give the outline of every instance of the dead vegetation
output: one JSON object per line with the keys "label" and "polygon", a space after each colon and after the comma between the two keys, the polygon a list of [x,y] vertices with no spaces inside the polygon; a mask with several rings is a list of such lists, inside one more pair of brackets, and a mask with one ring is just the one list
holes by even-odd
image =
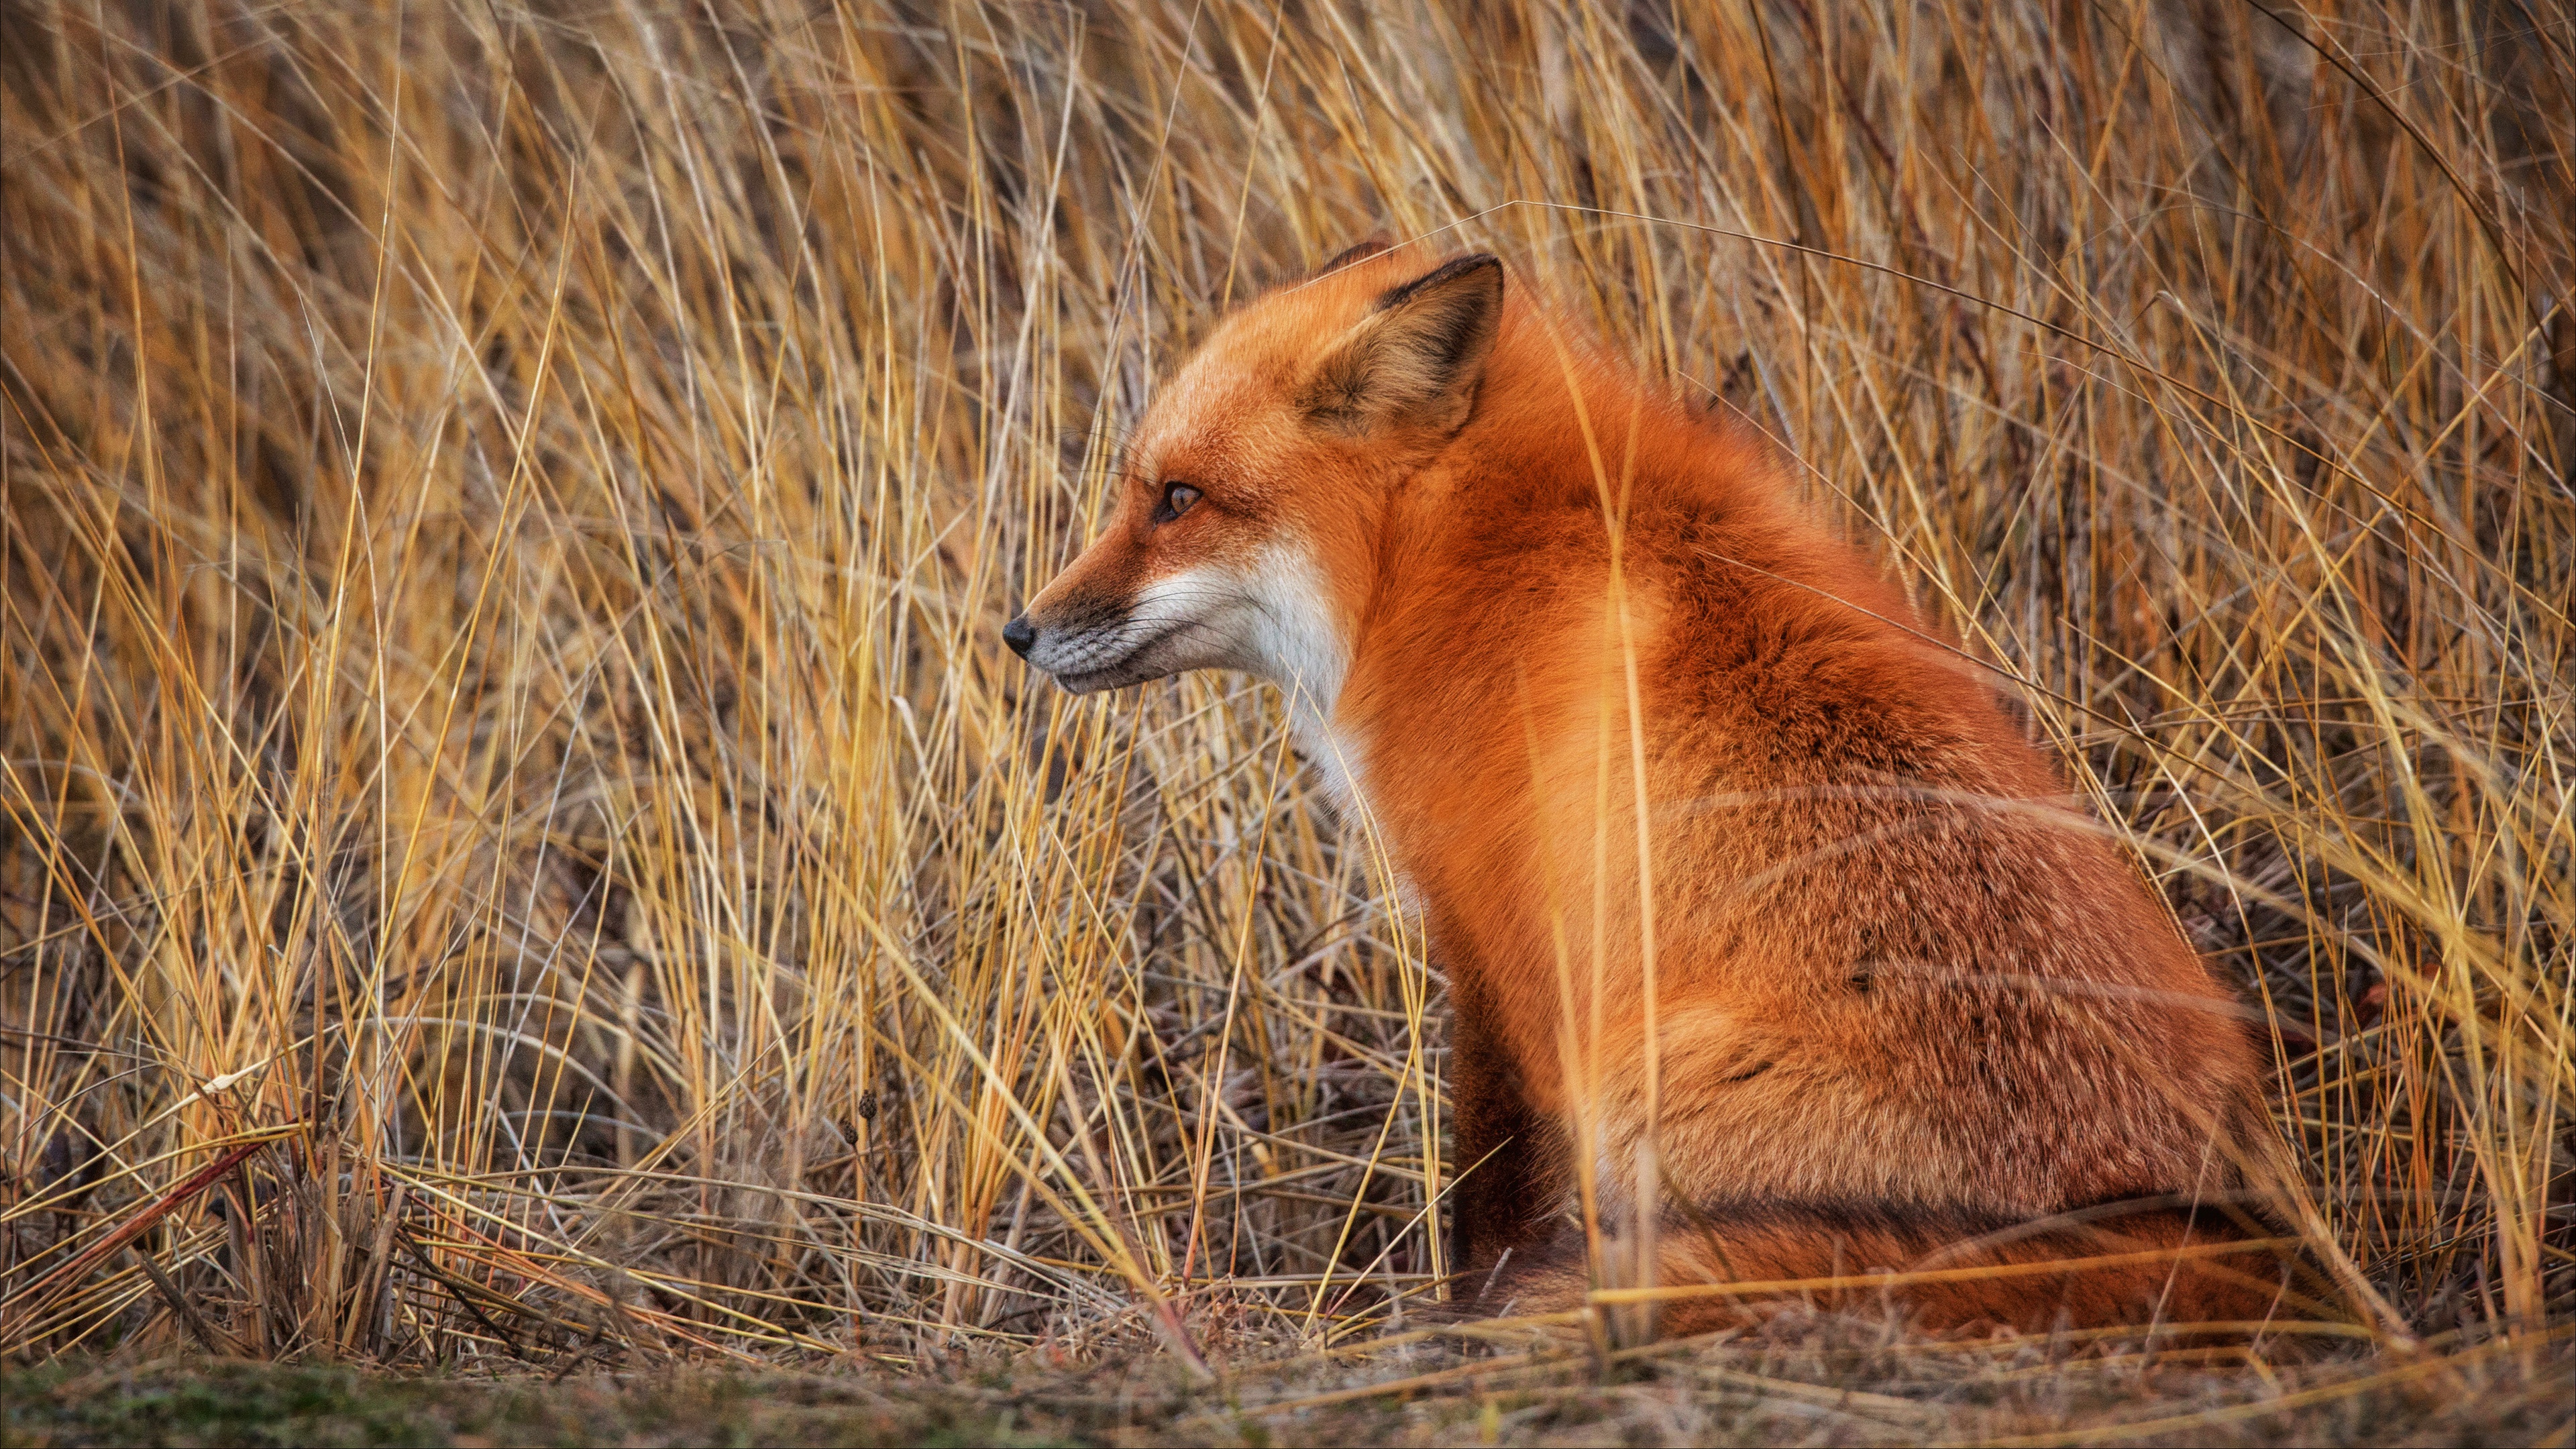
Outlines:
{"label": "dead vegetation", "polygon": [[[1083,537],[1148,381],[1227,304],[1377,227],[1492,247],[1646,363],[1768,431],[1831,508],[1993,661],[2268,1029],[2284,1130],[2306,1162],[2308,1252],[2335,1291],[2325,1386],[2387,1375],[2502,1406],[2576,1324],[2576,655],[2576,32],[2545,8],[2128,3],[1336,6],[1104,0],[1073,6],[483,4],[85,7],[19,0],[0,10],[0,346],[0,1349],[23,1359],[124,1347],[469,1366],[1083,1354],[1156,1344],[1182,1361],[1353,1346],[1437,1291],[1441,983],[1361,834],[1316,808],[1263,690],[1205,676],[1077,703],[1030,679],[995,631]],[[2295,1394],[2280,1370],[2178,1333],[2067,1367],[2049,1346],[1918,1351],[1941,1387],[1815,1358],[1800,1378],[1953,1408],[2018,1376],[2189,1373],[2203,1408]],[[2079,1426],[2155,1413],[2065,1388]]]}

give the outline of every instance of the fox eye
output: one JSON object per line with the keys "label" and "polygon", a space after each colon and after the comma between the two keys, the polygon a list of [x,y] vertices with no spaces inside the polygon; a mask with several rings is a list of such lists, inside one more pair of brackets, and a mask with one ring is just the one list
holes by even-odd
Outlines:
{"label": "fox eye", "polygon": [[1175,520],[1197,503],[1203,495],[1201,489],[1185,483],[1174,482],[1166,484],[1161,502],[1153,519],[1158,524]]}

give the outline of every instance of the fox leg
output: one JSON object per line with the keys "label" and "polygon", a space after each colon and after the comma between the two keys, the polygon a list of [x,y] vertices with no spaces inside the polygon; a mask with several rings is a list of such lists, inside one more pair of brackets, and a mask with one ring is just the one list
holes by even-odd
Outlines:
{"label": "fox leg", "polygon": [[[1453,1116],[1450,1260],[1457,1269],[1479,1275],[1490,1272],[1511,1250],[1524,1257],[1550,1234],[1552,1216],[1564,1195],[1567,1173],[1561,1132],[1529,1104],[1516,1061],[1494,1034],[1489,1016],[1474,999],[1464,996],[1454,1004],[1448,1076]],[[1472,1282],[1462,1296],[1475,1296]]]}

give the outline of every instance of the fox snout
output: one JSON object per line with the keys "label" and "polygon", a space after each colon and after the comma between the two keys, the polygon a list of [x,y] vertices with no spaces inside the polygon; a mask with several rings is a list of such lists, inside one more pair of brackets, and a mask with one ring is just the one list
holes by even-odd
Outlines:
{"label": "fox snout", "polygon": [[1003,627],[1002,638],[1010,649],[1072,693],[1086,694],[1145,681],[1217,662],[1223,650],[1204,647],[1221,639],[1226,593],[1197,578],[1185,577],[1147,585],[1132,595],[1085,590],[1067,596],[1051,588]]}
{"label": "fox snout", "polygon": [[1196,668],[1241,668],[1289,687],[1310,705],[1327,705],[1338,689],[1348,648],[1331,598],[1313,565],[1291,548],[1268,548],[1248,564],[1203,564],[1150,580],[1131,592],[1096,590],[1060,579],[1003,628],[1004,643],[1071,693],[1086,694],[1154,680]]}
{"label": "fox snout", "polygon": [[1133,609],[1096,598],[1076,601],[1058,600],[1053,608],[1041,607],[1045,600],[1036,601],[1003,627],[1002,640],[1013,652],[1072,692],[1087,693],[1125,681],[1115,677],[1141,642],[1130,627]]}

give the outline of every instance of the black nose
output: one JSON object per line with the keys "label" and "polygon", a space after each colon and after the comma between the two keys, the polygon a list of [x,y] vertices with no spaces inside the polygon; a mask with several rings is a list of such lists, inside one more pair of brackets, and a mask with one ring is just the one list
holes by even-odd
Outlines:
{"label": "black nose", "polygon": [[1017,654],[1025,658],[1036,639],[1036,632],[1024,616],[1012,618],[1004,627],[1002,633],[1003,641]]}

